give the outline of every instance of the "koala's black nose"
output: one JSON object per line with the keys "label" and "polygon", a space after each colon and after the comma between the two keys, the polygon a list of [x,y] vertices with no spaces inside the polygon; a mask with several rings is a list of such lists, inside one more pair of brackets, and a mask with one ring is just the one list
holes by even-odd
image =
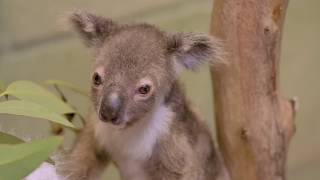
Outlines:
{"label": "koala's black nose", "polygon": [[118,94],[114,92],[107,94],[102,100],[100,109],[99,114],[101,120],[107,122],[112,122],[113,124],[117,124],[121,121],[119,119],[119,115],[121,108],[122,104],[122,100]]}

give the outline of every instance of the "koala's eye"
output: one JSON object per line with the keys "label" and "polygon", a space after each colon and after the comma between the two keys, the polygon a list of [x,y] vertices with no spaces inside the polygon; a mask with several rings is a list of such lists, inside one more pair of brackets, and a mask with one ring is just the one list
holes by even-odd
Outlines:
{"label": "koala's eye", "polygon": [[98,86],[102,84],[102,80],[101,76],[97,73],[94,73],[93,78],[93,84],[96,86]]}
{"label": "koala's eye", "polygon": [[151,89],[151,86],[147,84],[143,85],[138,88],[138,92],[143,95],[145,95],[149,93]]}

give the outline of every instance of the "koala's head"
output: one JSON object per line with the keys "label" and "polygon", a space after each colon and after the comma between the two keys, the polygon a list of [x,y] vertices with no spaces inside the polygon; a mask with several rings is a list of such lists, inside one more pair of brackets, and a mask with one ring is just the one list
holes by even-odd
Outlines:
{"label": "koala's head", "polygon": [[110,122],[115,125],[121,125],[125,127],[147,117],[162,103],[164,98],[177,78],[181,70],[186,69],[193,70],[197,69],[200,65],[206,62],[214,63],[219,59],[220,47],[216,39],[210,36],[200,33],[168,33],[160,30],[152,25],[144,24],[121,25],[110,19],[80,11],[76,11],[70,16],[71,23],[74,29],[82,38],[87,46],[94,50],[95,53],[92,74],[92,82],[91,95],[93,104],[98,116],[101,121]]}

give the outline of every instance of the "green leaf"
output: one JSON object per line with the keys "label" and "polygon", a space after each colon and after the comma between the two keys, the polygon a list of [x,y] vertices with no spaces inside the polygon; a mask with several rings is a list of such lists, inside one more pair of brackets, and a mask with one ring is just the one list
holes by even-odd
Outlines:
{"label": "green leaf", "polygon": [[75,110],[68,105],[59,98],[46,89],[42,87],[41,86],[29,81],[16,81],[12,83],[7,87],[7,88],[0,96],[7,95],[15,96],[19,99],[33,102],[46,107],[51,110],[57,113],[62,114],[71,113],[75,113]]}
{"label": "green leaf", "polygon": [[19,180],[25,177],[34,170],[54,152],[62,142],[62,138],[54,136],[45,139],[34,141],[30,143],[25,143],[13,145],[0,145],[0,180]]}
{"label": "green leaf", "polygon": [[[17,144],[25,142],[21,139],[17,137],[10,134],[4,133],[5,132],[0,132],[0,144]],[[54,164],[54,161],[53,160],[49,158],[47,161],[48,163],[53,164]]]}
{"label": "green leaf", "polygon": [[44,119],[60,124],[61,124],[67,127],[74,128],[76,127],[65,118],[61,115],[51,111],[45,107],[42,106],[32,102],[20,100],[11,100],[9,101],[5,101],[0,103],[0,113],[18,115],[26,116]]}
{"label": "green leaf", "polygon": [[60,87],[64,87],[73,91],[82,95],[86,97],[89,97],[89,93],[83,90],[68,82],[59,80],[48,80],[44,83],[51,85],[56,85]]}
{"label": "green leaf", "polygon": [[0,144],[16,144],[24,142],[24,141],[12,135],[6,133],[0,132]]}

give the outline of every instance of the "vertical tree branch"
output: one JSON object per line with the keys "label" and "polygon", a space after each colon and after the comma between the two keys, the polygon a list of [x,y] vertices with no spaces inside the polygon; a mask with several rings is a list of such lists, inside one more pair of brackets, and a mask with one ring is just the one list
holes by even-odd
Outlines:
{"label": "vertical tree branch", "polygon": [[297,105],[295,100],[287,100],[282,97],[279,91],[279,64],[281,40],[281,36],[285,14],[288,2],[287,0],[215,0],[211,27],[211,33],[225,40],[225,43],[229,65],[218,70],[213,69],[211,70],[214,87],[215,107],[218,141],[228,169],[233,180],[285,180],[285,174],[286,158],[289,141],[294,133],[294,126],[293,119]]}

